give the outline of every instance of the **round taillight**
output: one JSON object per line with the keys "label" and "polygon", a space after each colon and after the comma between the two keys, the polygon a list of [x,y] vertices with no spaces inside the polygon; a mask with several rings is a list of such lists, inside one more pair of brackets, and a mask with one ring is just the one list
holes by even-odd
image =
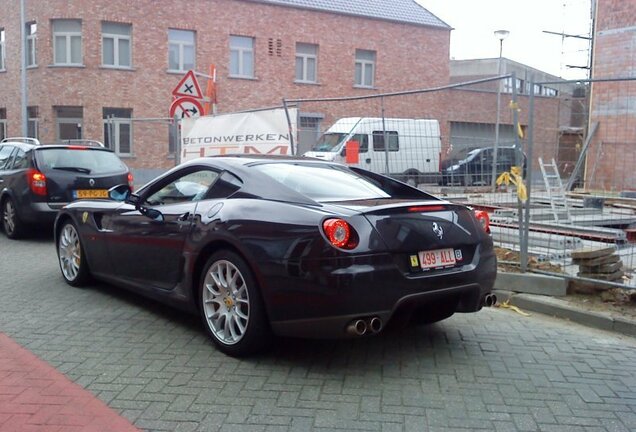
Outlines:
{"label": "round taillight", "polygon": [[488,213],[484,211],[479,210],[475,210],[475,215],[480,224],[484,230],[485,232],[490,233],[490,219]]}
{"label": "round taillight", "polygon": [[326,236],[330,243],[337,248],[350,249],[354,248],[357,243],[355,233],[352,227],[344,219],[328,219],[323,222],[323,229]]}

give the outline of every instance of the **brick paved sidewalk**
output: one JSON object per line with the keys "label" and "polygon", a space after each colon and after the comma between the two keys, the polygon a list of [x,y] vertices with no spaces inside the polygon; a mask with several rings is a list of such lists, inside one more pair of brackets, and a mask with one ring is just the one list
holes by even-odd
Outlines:
{"label": "brick paved sidewalk", "polygon": [[138,431],[135,427],[90,393],[71,381],[55,369],[16,343],[4,334],[0,332],[0,432],[30,431],[45,432],[107,431],[117,432]]}

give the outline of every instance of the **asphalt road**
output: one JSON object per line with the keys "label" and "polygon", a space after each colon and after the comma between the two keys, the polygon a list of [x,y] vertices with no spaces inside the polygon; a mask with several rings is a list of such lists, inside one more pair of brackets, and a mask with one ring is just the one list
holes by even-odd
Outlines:
{"label": "asphalt road", "polygon": [[281,431],[338,430],[401,431],[631,431],[636,430],[636,339],[595,330],[539,315],[525,317],[508,310],[490,309],[474,314],[460,314],[435,325],[351,341],[280,340],[270,353],[242,361],[222,355],[210,344],[197,317],[187,315],[105,284],[79,290],[66,285],[60,275],[52,239],[45,235],[16,243],[0,235],[0,330],[107,403],[140,428],[155,431]]}

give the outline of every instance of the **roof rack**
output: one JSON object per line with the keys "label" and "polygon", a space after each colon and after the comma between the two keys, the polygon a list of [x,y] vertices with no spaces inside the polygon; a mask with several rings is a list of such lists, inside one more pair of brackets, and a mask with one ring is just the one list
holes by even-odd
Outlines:
{"label": "roof rack", "polygon": [[0,143],[13,142],[19,142],[27,144],[36,145],[41,145],[40,141],[38,139],[29,137],[8,137],[1,140]]}
{"label": "roof rack", "polygon": [[59,142],[63,144],[76,145],[82,145],[94,147],[100,147],[105,148],[104,144],[101,142],[96,140],[84,139],[68,139],[66,140],[62,140]]}

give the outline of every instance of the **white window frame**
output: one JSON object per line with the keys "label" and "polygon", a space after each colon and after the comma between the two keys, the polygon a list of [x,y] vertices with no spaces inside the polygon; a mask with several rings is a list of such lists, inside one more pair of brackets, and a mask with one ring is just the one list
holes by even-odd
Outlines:
{"label": "white window frame", "polygon": [[[82,24],[81,20],[72,19],[66,20],[59,19],[61,20],[53,20],[52,26],[53,28],[53,63],[57,66],[83,66],[83,44],[81,27],[82,29]],[[80,32],[72,31],[55,31],[55,22],[75,21],[80,23]],[[66,60],[60,63],[58,57],[56,50],[56,38],[61,37],[65,38],[66,50]],[[75,37],[79,37],[80,41],[80,59],[79,63],[72,63],[72,39]]]}
{"label": "white window frame", "polygon": [[0,28],[0,71],[6,71],[6,69],[5,40],[4,40],[6,33],[4,28]]}
{"label": "white window frame", "polygon": [[55,121],[56,127],[56,138],[59,142],[61,139],[60,128],[62,124],[73,124],[79,129],[80,133],[80,138],[81,140],[83,120],[82,118],[56,117]]}
{"label": "white window frame", "polygon": [[0,119],[0,140],[1,140],[7,137],[7,119],[1,118]]}
{"label": "white window frame", "polygon": [[[123,117],[112,117],[110,118],[103,119],[103,125],[110,128],[112,124],[112,130],[109,128],[110,140],[107,140],[104,136],[104,141],[105,143],[109,141],[110,147],[108,147],[118,155],[128,157],[133,156],[133,123],[131,118]],[[129,124],[129,151],[125,153],[121,151],[120,132],[122,124]]]}
{"label": "white window frame", "polygon": [[[193,50],[193,64],[192,69],[196,69],[196,32],[193,30],[176,29],[172,28],[168,30],[168,45],[176,45],[178,48],[179,56],[178,65],[178,69],[172,69],[170,66],[170,60],[169,55],[170,51],[168,48],[168,71],[173,72],[186,72],[187,70],[184,66],[184,48],[187,46],[191,46]],[[187,32],[191,33],[193,37],[193,43],[177,40],[170,40],[170,30],[178,31]]]}
{"label": "white window frame", "polygon": [[[363,88],[375,88],[375,64],[377,60],[377,52],[373,50],[356,49],[355,55],[354,78],[354,87]],[[373,61],[365,59],[358,58],[358,51],[363,52],[368,52],[373,53],[374,57]],[[371,66],[371,85],[364,84],[366,80],[366,74],[365,70],[367,65]],[[355,67],[360,64],[361,70],[361,82],[359,83],[355,81]]]}
{"label": "white window frame", "polygon": [[[107,22],[109,23],[122,25],[127,27],[129,31],[128,35],[124,35],[105,32],[102,30],[102,66],[106,68],[125,69],[132,69],[132,25],[127,23]],[[127,41],[129,46],[128,65],[119,65],[119,47],[120,41]],[[113,64],[107,64],[104,60],[104,44],[105,39],[113,39]],[[104,22],[102,22],[102,29]]]}
{"label": "white window frame", "polygon": [[[230,35],[230,67],[229,65],[230,74],[229,76],[233,78],[240,78],[253,79],[255,76],[255,60],[254,51],[255,39],[254,37],[237,35]],[[251,74],[246,74],[244,70],[243,59],[243,55],[246,53],[250,54],[252,61],[252,69]],[[232,46],[233,38],[238,38],[249,39],[251,42],[251,48],[247,48],[238,46]],[[232,74],[231,72],[232,68],[231,61],[233,51],[238,53],[238,74]]]}
{"label": "white window frame", "polygon": [[[300,79],[297,75],[294,82],[303,83],[309,83],[314,84],[318,82],[318,44],[302,43],[296,43],[296,59],[300,59],[302,62],[302,70],[301,72],[302,76]],[[298,50],[299,45],[310,46],[315,49],[315,54],[300,53]],[[313,80],[308,79],[308,75],[309,68],[308,64],[310,59],[314,59],[314,75],[315,79]]]}
{"label": "white window frame", "polygon": [[[37,22],[32,22],[25,24],[26,28],[25,30],[26,36],[26,67],[28,68],[37,67],[37,59],[36,55],[37,51],[36,46],[37,26]],[[31,31],[32,29],[35,29],[32,34]]]}
{"label": "white window frame", "polygon": [[[39,111],[37,107],[28,107],[27,112],[27,126],[29,123],[33,123],[33,129],[34,133],[32,137],[32,138],[39,139]],[[33,112],[28,108],[33,108],[35,109],[36,117],[32,117],[29,115]]]}

